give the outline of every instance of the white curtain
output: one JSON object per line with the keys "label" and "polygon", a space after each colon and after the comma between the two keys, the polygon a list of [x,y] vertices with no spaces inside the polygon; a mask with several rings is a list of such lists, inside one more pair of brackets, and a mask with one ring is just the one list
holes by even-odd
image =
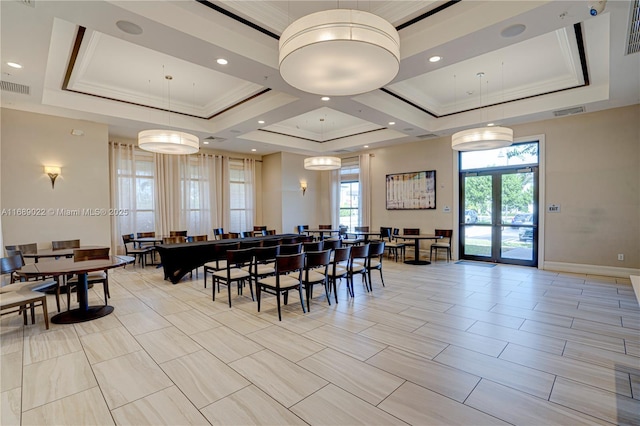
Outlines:
{"label": "white curtain", "polygon": [[111,253],[116,254],[124,254],[124,249],[122,235],[127,234],[134,233],[135,229],[136,193],[136,165],[134,157],[134,147],[130,145],[114,143],[109,143],[110,177],[110,202],[111,208],[121,210],[128,210],[128,215],[111,216]]}
{"label": "white curtain", "polygon": [[162,236],[166,236],[170,235],[170,231],[181,231],[186,230],[186,221],[181,217],[180,176],[180,163],[187,161],[186,156],[180,155],[154,154],[155,176],[155,229],[156,235]]}
{"label": "white curtain", "polygon": [[341,184],[340,177],[340,169],[330,171],[330,218],[333,229],[337,229],[340,224],[340,188]]}
{"label": "white curtain", "polygon": [[361,154],[359,157],[359,180],[360,184],[359,205],[359,215],[360,213],[359,223],[363,226],[371,226],[371,188],[370,165],[370,154]]}
{"label": "white curtain", "polygon": [[255,182],[256,176],[256,165],[254,159],[245,158],[243,161],[244,186],[245,190],[244,194],[245,202],[244,201],[245,209],[245,217],[244,215],[245,222],[242,230],[251,231],[255,223],[256,215],[255,205],[256,193],[256,186]]}

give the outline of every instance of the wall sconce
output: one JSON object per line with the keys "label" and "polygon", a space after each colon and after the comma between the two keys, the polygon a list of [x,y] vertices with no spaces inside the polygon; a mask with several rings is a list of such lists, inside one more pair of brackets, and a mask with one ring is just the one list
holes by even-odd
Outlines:
{"label": "wall sconce", "polygon": [[305,181],[301,181],[300,183],[300,187],[302,191],[303,196],[304,196],[307,189],[307,182]]}
{"label": "wall sconce", "polygon": [[52,189],[54,189],[55,180],[61,172],[61,168],[56,166],[44,166],[44,172],[50,177],[52,185]]}

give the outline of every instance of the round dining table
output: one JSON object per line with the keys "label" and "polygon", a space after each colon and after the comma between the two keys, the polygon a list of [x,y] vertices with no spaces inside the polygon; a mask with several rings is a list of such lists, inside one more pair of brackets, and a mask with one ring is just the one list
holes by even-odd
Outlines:
{"label": "round dining table", "polygon": [[73,248],[56,249],[56,250],[50,248],[48,249],[38,249],[36,253],[22,253],[23,258],[33,258],[36,263],[43,258],[64,258],[73,256],[74,250],[81,249],[91,249],[102,248],[106,246],[90,245],[84,245],[79,247]]}
{"label": "round dining table", "polygon": [[78,278],[77,290],[78,308],[59,313],[51,318],[51,323],[62,324],[70,324],[88,321],[108,315],[113,312],[114,308],[106,304],[99,306],[89,306],[88,301],[88,292],[87,275],[89,272],[104,271],[134,263],[135,258],[130,256],[123,256],[117,255],[102,259],[82,261],[76,261],[72,258],[66,258],[53,261],[42,262],[25,265],[17,272],[22,276],[27,278],[40,276],[44,275],[49,276],[58,276],[70,274],[76,274]]}
{"label": "round dining table", "polygon": [[442,236],[438,236],[433,234],[418,234],[416,235],[404,234],[393,236],[396,238],[400,238],[406,240],[414,240],[414,259],[405,260],[405,264],[420,265],[429,265],[431,262],[427,260],[421,260],[419,257],[419,248],[421,240],[435,240],[442,239]]}

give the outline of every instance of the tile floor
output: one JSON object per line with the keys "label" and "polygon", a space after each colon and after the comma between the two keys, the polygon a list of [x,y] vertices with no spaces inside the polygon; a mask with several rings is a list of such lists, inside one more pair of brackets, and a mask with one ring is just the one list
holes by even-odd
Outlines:
{"label": "tile floor", "polygon": [[[371,295],[355,280],[356,298],[348,299],[344,283],[339,287],[339,303],[329,306],[318,286],[309,313],[304,315],[294,294],[278,323],[274,297],[266,296],[261,314],[248,296],[233,295],[233,308],[228,308],[225,296],[211,302],[211,288],[204,290],[202,279],[186,278],[176,286],[162,279],[161,269],[131,267],[110,272],[113,314],[95,321],[71,325],[54,325],[45,331],[41,316],[35,325],[22,326],[20,316],[2,316],[0,336],[1,425],[214,424],[366,424],[461,425],[536,424],[640,424],[640,310],[628,279],[556,273],[502,265],[492,268],[441,262],[426,266],[413,266],[384,260],[385,289],[376,271]],[[92,303],[98,304],[102,288],[91,290]]]}

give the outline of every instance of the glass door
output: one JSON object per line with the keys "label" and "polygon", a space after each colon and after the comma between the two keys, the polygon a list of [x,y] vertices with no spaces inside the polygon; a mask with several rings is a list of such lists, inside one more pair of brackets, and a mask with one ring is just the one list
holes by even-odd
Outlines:
{"label": "glass door", "polygon": [[460,249],[459,258],[464,259],[532,266],[537,266],[537,248],[538,186],[537,143],[527,143],[497,150],[478,152],[466,152],[461,154],[460,193]]}

